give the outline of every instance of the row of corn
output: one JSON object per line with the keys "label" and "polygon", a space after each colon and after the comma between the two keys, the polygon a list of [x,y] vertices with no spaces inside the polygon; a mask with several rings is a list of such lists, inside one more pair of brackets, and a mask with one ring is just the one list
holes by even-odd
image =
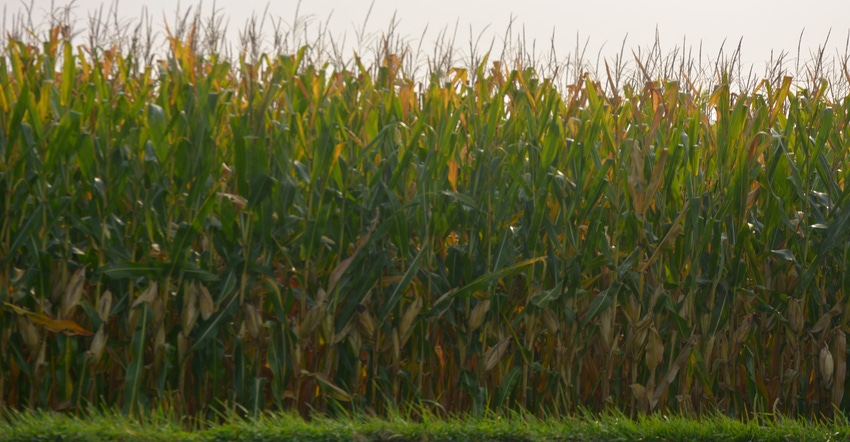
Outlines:
{"label": "row of corn", "polygon": [[334,70],[306,62],[305,51],[230,62],[193,53],[188,43],[171,39],[169,57],[150,66],[116,50],[75,48],[56,32],[39,47],[11,40],[0,61],[0,408],[41,407],[59,410],[114,406],[135,414],[158,406],[186,414],[211,413],[226,407],[250,414],[270,409],[333,413],[428,409],[438,413],[522,409],[537,413],[596,411],[817,415],[846,407],[847,307],[850,204],[846,187],[850,100],[828,98],[826,81],[798,89],[790,77],[761,82],[754,90],[732,91],[725,73],[705,88],[662,79],[612,90],[588,76],[561,88],[528,67],[490,61],[420,81],[401,76],[400,58],[388,53],[376,65]]}

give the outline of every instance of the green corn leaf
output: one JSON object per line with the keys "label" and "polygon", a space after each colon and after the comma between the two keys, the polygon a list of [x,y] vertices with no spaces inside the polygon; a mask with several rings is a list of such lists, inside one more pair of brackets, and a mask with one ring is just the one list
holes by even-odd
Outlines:
{"label": "green corn leaf", "polygon": [[147,303],[141,303],[137,308],[140,315],[131,342],[131,359],[127,369],[124,388],[124,414],[132,414],[139,409],[140,391],[145,371],[144,368],[144,353],[146,345],[147,331],[149,319],[152,314],[150,307]]}

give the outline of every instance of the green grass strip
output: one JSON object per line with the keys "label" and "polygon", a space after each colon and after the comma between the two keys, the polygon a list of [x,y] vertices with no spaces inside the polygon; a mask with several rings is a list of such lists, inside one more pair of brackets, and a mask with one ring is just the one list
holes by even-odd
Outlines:
{"label": "green grass strip", "polygon": [[543,419],[523,415],[452,418],[443,419],[428,415],[415,421],[395,416],[384,419],[372,418],[317,418],[308,422],[293,414],[265,414],[255,419],[225,418],[223,424],[195,423],[190,431],[184,419],[157,412],[143,419],[135,419],[116,413],[97,413],[83,418],[47,412],[7,412],[0,419],[0,440],[7,441],[248,441],[599,441],[823,441],[850,440],[850,428],[844,415],[826,422],[816,422],[769,417],[743,421],[717,415],[699,420],[658,415],[630,419],[623,416],[574,416]]}

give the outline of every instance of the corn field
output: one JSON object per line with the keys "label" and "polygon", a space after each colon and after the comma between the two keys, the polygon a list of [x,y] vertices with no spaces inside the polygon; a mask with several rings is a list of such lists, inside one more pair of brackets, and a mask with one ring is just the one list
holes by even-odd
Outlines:
{"label": "corn field", "polygon": [[585,74],[563,88],[520,63],[484,59],[472,69],[456,68],[420,81],[403,74],[403,57],[386,52],[376,65],[339,70],[308,62],[304,51],[231,61],[194,51],[188,42],[172,37],[168,57],[151,63],[116,50],[74,48],[57,28],[40,46],[9,40],[0,61],[0,407],[69,410],[111,406],[132,414],[159,407],[191,415],[215,410],[380,413],[426,409],[441,413],[523,410],[538,414],[618,410],[630,415],[646,413],[819,416],[846,408],[850,209],[848,197],[850,97],[830,97],[825,79],[800,88],[790,76],[761,81],[749,90],[735,91],[724,71],[711,89],[664,77],[610,88],[607,79]]}

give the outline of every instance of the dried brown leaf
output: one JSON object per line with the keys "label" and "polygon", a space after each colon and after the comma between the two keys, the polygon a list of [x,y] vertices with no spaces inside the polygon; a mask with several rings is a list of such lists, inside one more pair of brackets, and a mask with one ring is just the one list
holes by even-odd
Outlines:
{"label": "dried brown leaf", "polygon": [[839,315],[843,312],[844,303],[839,302],[831,309],[823,315],[819,319],[815,324],[810,331],[812,333],[818,333],[824,330],[831,324],[831,320]]}

